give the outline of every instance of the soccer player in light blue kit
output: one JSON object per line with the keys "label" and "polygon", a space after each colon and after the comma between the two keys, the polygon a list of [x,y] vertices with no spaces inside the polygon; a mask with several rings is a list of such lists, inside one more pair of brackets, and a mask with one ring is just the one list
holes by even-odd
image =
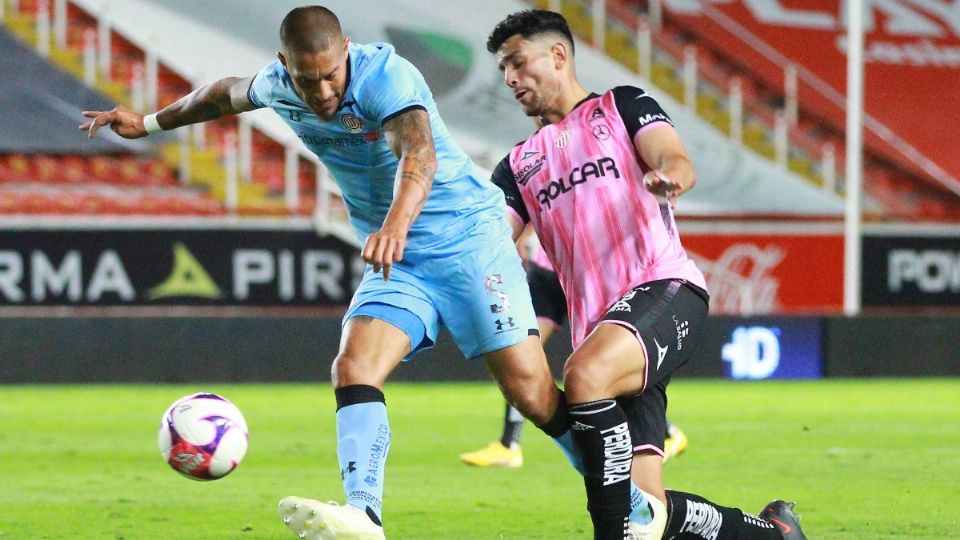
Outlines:
{"label": "soccer player in light blue kit", "polygon": [[[473,162],[456,146],[438,114],[435,102],[419,71],[386,44],[356,45],[343,35],[337,17],[325,7],[309,6],[291,10],[281,24],[279,58],[252,77],[225,78],[198,89],[157,113],[144,116],[124,108],[83,112],[90,121],[79,127],[92,137],[100,127],[108,126],[121,136],[133,138],[263,107],[272,108],[333,173],[363,247],[361,255],[369,265],[344,318],[340,349],[331,370],[337,405],[338,456],[347,503],[345,507],[297,497],[283,498],[279,510],[284,522],[303,539],[384,539],[381,515],[385,465],[391,439],[382,389],[388,375],[404,359],[434,344],[441,324],[446,325],[463,354],[469,358],[483,356],[508,401],[554,439],[577,467],[563,396],[553,381],[537,333],[537,326],[524,273],[505,215],[505,204],[500,189],[475,175]],[[651,522],[649,505],[636,489],[634,523],[640,531]]]}

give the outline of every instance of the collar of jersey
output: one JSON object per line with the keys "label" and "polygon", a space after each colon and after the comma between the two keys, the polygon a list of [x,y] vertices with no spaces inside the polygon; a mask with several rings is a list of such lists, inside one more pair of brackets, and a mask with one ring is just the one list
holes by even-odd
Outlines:
{"label": "collar of jersey", "polygon": [[[600,95],[592,91],[590,94],[577,103],[571,111],[571,113],[588,100],[600,97]],[[541,121],[543,126],[551,124],[545,118],[541,117]],[[569,116],[569,112],[567,116]]]}
{"label": "collar of jersey", "polygon": [[[348,50],[348,57],[346,65],[346,80],[344,88],[344,95],[342,96],[340,104],[337,111],[344,109],[355,103],[355,101],[347,99],[348,90],[349,90],[352,77],[352,64],[353,56]],[[354,45],[351,41],[351,47]]]}

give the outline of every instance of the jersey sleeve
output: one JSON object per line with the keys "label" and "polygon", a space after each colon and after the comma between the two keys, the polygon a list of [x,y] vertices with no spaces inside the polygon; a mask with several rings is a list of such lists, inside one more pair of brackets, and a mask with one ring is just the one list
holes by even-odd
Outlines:
{"label": "jersey sleeve", "polygon": [[357,88],[358,106],[368,118],[377,119],[382,125],[397,115],[417,108],[426,110],[432,96],[422,74],[408,61],[391,51],[382,54],[380,58],[375,59],[376,65],[371,65],[364,75]]}
{"label": "jersey sleeve", "polygon": [[248,90],[248,98],[257,108],[268,107],[276,100],[275,90],[281,83],[281,78],[285,70],[279,60],[275,61],[267,65],[256,74]]}
{"label": "jersey sleeve", "polygon": [[613,89],[614,98],[617,109],[631,138],[635,136],[637,132],[646,127],[661,122],[674,126],[673,122],[657,101],[643,90],[632,86],[620,86]]}
{"label": "jersey sleeve", "polygon": [[516,183],[514,179],[514,175],[510,165],[510,157],[508,154],[496,167],[493,172],[490,180],[503,191],[507,206],[516,213],[524,224],[530,221],[529,214],[526,208]]}

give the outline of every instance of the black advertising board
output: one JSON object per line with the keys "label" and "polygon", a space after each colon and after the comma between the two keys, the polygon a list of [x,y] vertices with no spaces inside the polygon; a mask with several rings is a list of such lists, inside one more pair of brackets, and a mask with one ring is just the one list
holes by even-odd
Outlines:
{"label": "black advertising board", "polygon": [[863,236],[862,251],[862,302],[864,306],[878,307],[885,306],[960,306],[960,235],[885,235]]}
{"label": "black advertising board", "polygon": [[93,229],[89,230],[13,230],[0,233],[0,305],[10,306],[169,305],[330,306],[347,304],[365,268],[356,248],[332,236],[321,237],[310,231],[242,229],[196,230],[114,230]]}

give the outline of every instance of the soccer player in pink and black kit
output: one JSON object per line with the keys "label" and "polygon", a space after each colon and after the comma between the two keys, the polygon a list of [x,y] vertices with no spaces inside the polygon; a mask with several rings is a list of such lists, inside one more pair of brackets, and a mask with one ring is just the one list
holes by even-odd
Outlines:
{"label": "soccer player in pink and black kit", "polygon": [[[567,306],[562,287],[551,262],[528,227],[517,243],[526,267],[526,273],[534,309],[540,331],[541,342],[545,344],[567,321]],[[523,466],[523,455],[520,440],[525,419],[519,411],[507,403],[503,419],[503,425],[500,439],[478,450],[461,454],[460,459],[466,464],[479,467],[503,467],[514,468]],[[685,450],[688,443],[686,435],[667,419],[663,453],[665,462],[670,458],[677,456]],[[534,239],[533,246],[527,246],[529,237]]]}
{"label": "soccer player in pink and black kit", "polygon": [[674,370],[691,358],[707,315],[708,297],[704,276],[682,248],[672,212],[678,196],[695,184],[694,168],[669,117],[652,97],[636,87],[622,86],[597,94],[586,91],[576,77],[573,38],[563,16],[548,11],[530,10],[512,14],[495,27],[487,43],[516,99],[528,116],[542,119],[544,126],[510,152],[494,171],[493,180],[504,191],[515,236],[530,222],[555,268],[567,299],[574,351],[564,367],[564,385],[573,439],[582,455],[587,501],[596,540],[627,539],[630,479],[665,506],[664,538],[693,539],[805,539],[791,505],[778,499],[765,507],[759,517],[713,503],[695,495],[663,489],[662,455],[666,418],[666,388]]}

